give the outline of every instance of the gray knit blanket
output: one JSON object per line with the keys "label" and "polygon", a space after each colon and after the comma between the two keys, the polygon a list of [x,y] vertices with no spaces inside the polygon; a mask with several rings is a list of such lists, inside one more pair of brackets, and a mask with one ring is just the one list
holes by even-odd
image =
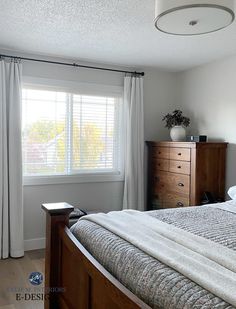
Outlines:
{"label": "gray knit blanket", "polygon": [[[177,271],[145,253],[120,237],[103,228],[100,225],[84,220],[72,227],[72,231],[74,234],[86,248],[102,265],[130,290],[153,308],[171,308],[175,309],[182,308],[234,308],[234,307],[192,281]],[[236,215],[235,213],[213,207],[203,206],[205,207],[194,207],[183,209],[179,209],[161,210],[148,213],[149,215],[173,226],[177,227],[194,235],[201,236],[213,242],[231,250],[236,251]]]}

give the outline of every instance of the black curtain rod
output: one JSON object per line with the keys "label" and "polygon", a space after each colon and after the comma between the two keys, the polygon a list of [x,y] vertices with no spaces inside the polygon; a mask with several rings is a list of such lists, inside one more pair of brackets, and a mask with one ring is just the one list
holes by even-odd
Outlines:
{"label": "black curtain rod", "polygon": [[3,57],[13,59],[18,59],[22,60],[38,62],[45,63],[61,65],[88,69],[92,69],[106,71],[116,72],[121,73],[131,74],[143,76],[146,74],[143,72],[137,72],[114,69],[107,68],[101,67],[96,67],[92,66],[82,65],[75,63],[69,63],[63,62],[51,61],[39,59],[25,57],[21,57],[9,55],[0,54],[0,58]]}

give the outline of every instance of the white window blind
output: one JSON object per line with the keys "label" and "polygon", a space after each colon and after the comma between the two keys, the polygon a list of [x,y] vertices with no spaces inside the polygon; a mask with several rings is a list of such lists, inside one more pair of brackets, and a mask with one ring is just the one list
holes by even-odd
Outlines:
{"label": "white window blind", "polygon": [[70,93],[28,88],[24,88],[22,93],[23,117],[22,121],[23,127],[23,166],[24,176],[70,175],[93,173],[120,173],[121,153],[120,145],[121,127],[121,99],[116,96],[106,96],[82,95]]}

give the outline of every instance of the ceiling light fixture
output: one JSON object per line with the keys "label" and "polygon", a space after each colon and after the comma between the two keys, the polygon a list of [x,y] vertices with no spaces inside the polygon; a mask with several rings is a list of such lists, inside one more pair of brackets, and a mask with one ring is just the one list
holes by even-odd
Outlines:
{"label": "ceiling light fixture", "polygon": [[197,35],[209,33],[222,29],[228,26],[233,22],[235,17],[234,10],[234,0],[199,0],[160,0],[156,0],[155,21],[155,25],[157,29],[168,34],[179,35]]}

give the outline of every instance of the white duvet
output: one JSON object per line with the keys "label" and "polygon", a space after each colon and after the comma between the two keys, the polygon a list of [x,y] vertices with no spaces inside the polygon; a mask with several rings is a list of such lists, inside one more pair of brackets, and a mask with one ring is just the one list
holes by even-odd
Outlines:
{"label": "white duvet", "polygon": [[[190,233],[186,231],[152,217],[142,212],[126,210],[125,211],[113,212],[106,214],[94,214],[83,217],[79,220],[88,220],[100,225],[134,245],[146,253],[164,263],[198,284],[207,290],[234,306],[236,306],[236,252],[226,247],[199,236]],[[211,205],[211,207],[219,208],[236,214],[236,200],[224,203]]]}

